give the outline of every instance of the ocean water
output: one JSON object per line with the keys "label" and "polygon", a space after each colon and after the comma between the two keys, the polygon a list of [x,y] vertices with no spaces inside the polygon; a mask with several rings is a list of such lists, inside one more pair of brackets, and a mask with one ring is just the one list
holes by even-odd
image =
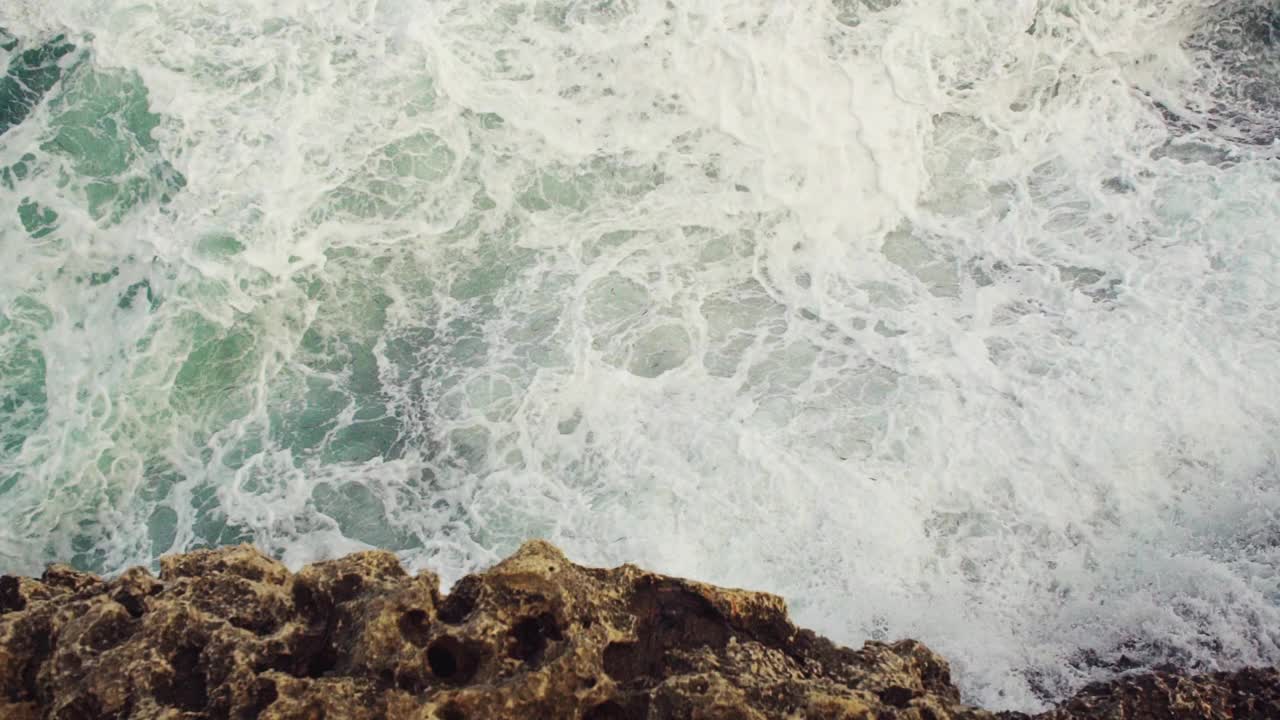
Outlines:
{"label": "ocean water", "polygon": [[783,594],[798,621],[846,644],[913,636],[948,656],[967,700],[998,708],[1037,709],[1115,671],[1172,663],[1201,670],[1280,662],[1280,169],[1280,10],[1271,2],[1190,0],[241,0],[4,0],[0,15],[0,339],[0,572],[36,573],[51,560],[105,573],[189,549],[251,541],[294,566],[374,545],[452,581],[541,536],[588,564],[624,563]]}

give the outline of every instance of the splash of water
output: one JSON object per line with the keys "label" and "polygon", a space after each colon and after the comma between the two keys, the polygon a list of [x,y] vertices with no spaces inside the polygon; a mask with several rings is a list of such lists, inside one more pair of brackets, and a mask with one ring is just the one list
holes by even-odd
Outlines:
{"label": "splash of water", "polygon": [[143,3],[132,0],[14,1],[0,9],[0,63],[9,69],[0,102],[0,570],[32,572],[54,558],[104,572],[187,549],[250,540],[294,564],[374,545],[454,579],[541,535],[587,563],[625,562],[784,594],[800,621],[851,645],[866,637],[918,637],[948,655],[969,698],[995,707],[1036,708],[1115,668],[1170,662],[1201,668],[1280,661],[1277,433],[1280,428],[1280,258],[1274,238],[1280,176],[1264,133],[1276,90],[1241,57],[1273,57],[1266,32],[1214,44],[1224,23],[1269,28],[1266,11],[1195,0],[683,2],[549,1]]}

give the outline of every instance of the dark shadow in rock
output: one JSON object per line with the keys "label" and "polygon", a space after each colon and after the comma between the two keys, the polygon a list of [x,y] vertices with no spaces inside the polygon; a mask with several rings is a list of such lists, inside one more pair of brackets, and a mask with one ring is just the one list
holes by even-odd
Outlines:
{"label": "dark shadow in rock", "polygon": [[81,639],[83,643],[97,652],[104,652],[122,643],[132,636],[141,624],[130,616],[111,613],[105,613],[92,625],[88,628]]}
{"label": "dark shadow in rock", "polygon": [[649,713],[649,697],[644,693],[619,700],[609,700],[596,705],[588,709],[583,715],[583,720],[645,720]]}
{"label": "dark shadow in rock", "polygon": [[715,649],[723,648],[732,634],[729,624],[720,612],[703,596],[686,588],[678,581],[647,577],[638,582],[630,607],[637,618],[637,642],[613,642],[604,649],[604,670],[614,679],[624,683],[639,679],[653,679],[666,675],[669,649],[708,647]]}
{"label": "dark shadow in rock", "polygon": [[543,613],[537,616],[523,619],[511,629],[511,646],[509,652],[510,657],[520,660],[531,666],[536,666],[542,661],[549,642],[559,642],[564,639],[559,624],[551,613]]}
{"label": "dark shadow in rock", "polygon": [[441,711],[440,716],[441,720],[469,720],[461,708],[456,705],[451,704],[445,706]]}
{"label": "dark shadow in rock", "polygon": [[411,644],[417,647],[424,647],[428,644],[431,626],[428,614],[423,609],[412,609],[402,614],[399,623],[399,629],[403,637]]}
{"label": "dark shadow in rock", "polygon": [[452,625],[457,625],[463,623],[475,609],[481,586],[481,582],[478,577],[468,576],[461,579],[440,605],[437,615],[441,622]]}
{"label": "dark shadow in rock", "polygon": [[903,708],[907,707],[911,701],[916,696],[916,692],[908,688],[900,686],[894,686],[883,689],[877,693],[880,699],[887,704],[894,707]]}
{"label": "dark shadow in rock", "polygon": [[444,636],[433,641],[428,648],[427,653],[428,666],[435,677],[451,685],[464,685],[471,681],[487,653],[483,645],[473,642],[465,642],[451,636]]}
{"label": "dark shadow in rock", "polygon": [[269,663],[271,668],[295,677],[319,678],[334,669],[338,661],[333,639],[336,623],[336,612],[328,595],[317,592],[306,582],[296,581],[291,589],[294,605],[307,627],[295,638],[289,650],[272,658]]}
{"label": "dark shadow in rock", "polygon": [[168,685],[156,689],[156,698],[163,704],[185,710],[196,711],[203,710],[208,702],[206,680],[200,661],[202,647],[192,645],[179,648],[169,661],[173,671],[173,677]]}
{"label": "dark shadow in rock", "polygon": [[25,609],[27,603],[20,593],[20,581],[18,577],[6,575],[0,578],[0,615]]}
{"label": "dark shadow in rock", "polygon": [[278,690],[275,682],[269,679],[261,678],[256,680],[251,692],[251,703],[245,710],[242,717],[253,718],[258,717],[278,699]]}

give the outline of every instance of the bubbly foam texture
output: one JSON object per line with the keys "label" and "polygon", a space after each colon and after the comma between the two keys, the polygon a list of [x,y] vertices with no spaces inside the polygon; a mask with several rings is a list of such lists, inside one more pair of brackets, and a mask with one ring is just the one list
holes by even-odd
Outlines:
{"label": "bubbly foam texture", "polygon": [[783,594],[800,622],[844,642],[915,636],[947,655],[970,701],[1032,710],[1118,668],[1172,662],[1201,669],[1280,661],[1277,434],[1280,430],[1280,264],[1275,153],[1206,127],[1169,123],[1159,107],[1213,108],[1216,66],[1191,42],[1221,8],[1205,1],[758,0],[495,2],[489,0],[180,3],[7,1],[0,14],[20,53],[64,32],[78,50],[57,60],[63,77],[24,121],[0,136],[0,162],[14,191],[0,193],[0,568],[32,573],[54,558],[105,572],[190,548],[252,540],[294,565],[373,545],[397,550],[411,567],[441,570],[449,582],[540,535],[586,563],[625,563]]}

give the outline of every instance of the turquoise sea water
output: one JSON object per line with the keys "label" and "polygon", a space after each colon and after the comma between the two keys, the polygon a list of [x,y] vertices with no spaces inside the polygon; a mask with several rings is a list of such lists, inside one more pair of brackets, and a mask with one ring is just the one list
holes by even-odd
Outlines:
{"label": "turquoise sea water", "polygon": [[374,545],[452,580],[542,536],[584,563],[625,563],[783,594],[799,621],[850,645],[869,637],[918,637],[949,656],[968,699],[996,707],[1037,708],[1122,664],[1218,667],[1280,662],[1280,390],[1280,167],[1272,147],[1274,23],[1265,4],[1175,0],[859,0],[772,2],[242,0],[214,3],[9,0],[0,10],[0,509],[0,571],[32,573],[54,560],[105,573],[189,549],[250,541],[294,565]]}

